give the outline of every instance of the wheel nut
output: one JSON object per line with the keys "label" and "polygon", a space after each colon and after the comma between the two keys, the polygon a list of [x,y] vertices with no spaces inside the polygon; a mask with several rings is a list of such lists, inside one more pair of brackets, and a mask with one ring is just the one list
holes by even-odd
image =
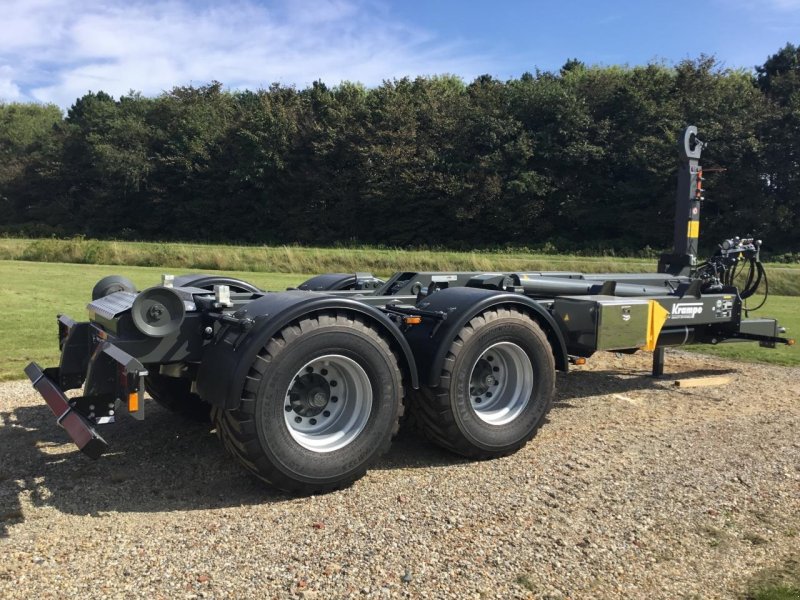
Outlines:
{"label": "wheel nut", "polygon": [[337,381],[335,380],[333,380],[329,382],[330,387],[336,387],[337,385]]}
{"label": "wheel nut", "polygon": [[311,425],[315,425],[317,422],[317,420],[313,418],[311,418],[309,422]]}
{"label": "wheel nut", "polygon": [[330,411],[325,410],[327,411],[323,411],[323,413],[322,413],[324,417],[329,417],[331,413],[330,412]]}
{"label": "wheel nut", "polygon": [[332,396],[330,400],[334,403],[338,402],[338,397],[336,396]]}
{"label": "wheel nut", "polygon": [[299,416],[298,416],[294,419],[296,423],[300,423],[302,422],[302,418]]}
{"label": "wheel nut", "polygon": [[287,412],[291,412],[292,411],[292,407],[290,405],[286,405],[285,407],[285,411]]}

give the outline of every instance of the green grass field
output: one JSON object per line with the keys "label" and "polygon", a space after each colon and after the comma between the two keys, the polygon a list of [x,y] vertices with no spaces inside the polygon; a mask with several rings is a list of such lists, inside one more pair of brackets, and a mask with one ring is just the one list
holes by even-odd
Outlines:
{"label": "green grass field", "polygon": [[[61,313],[80,319],[85,317],[85,307],[90,298],[91,290],[96,281],[108,274],[120,274],[131,278],[140,290],[158,284],[162,273],[168,272],[176,275],[197,270],[156,267],[142,267],[33,262],[0,260],[0,301],[5,309],[4,317],[0,322],[0,381],[23,378],[22,371],[29,361],[35,360],[44,366],[56,365],[58,359],[56,314]],[[753,343],[697,347],[697,350],[742,360],[759,361],[785,365],[800,365],[800,348],[781,347],[774,350],[764,349]],[[775,317],[789,329],[789,335],[796,336],[800,330],[800,297],[771,296],[767,305],[759,314]],[[311,276],[310,272],[294,274],[283,273],[227,271],[264,289],[280,290],[300,283]],[[342,270],[341,266],[334,266],[332,270]]]}
{"label": "green grass field", "polygon": [[[103,241],[80,238],[66,239],[26,239],[0,238],[0,260],[18,260],[44,262],[136,266],[151,266],[181,271],[193,269],[277,273],[309,273],[370,271],[379,276],[406,270],[431,271],[455,270],[466,271],[507,271],[516,272],[550,270],[604,273],[623,272],[656,272],[656,258],[623,258],[611,256],[594,257],[548,254],[516,250],[474,251],[468,252],[416,250],[362,247],[348,248],[311,248],[291,246],[246,246],[175,243]],[[767,264],[771,292],[777,295],[800,296],[800,264]]]}
{"label": "green grass field", "polygon": [[[686,347],[691,351],[731,358],[737,360],[768,363],[789,366],[800,366],[800,346],[789,346],[782,344],[773,349],[759,347],[758,343],[747,342],[745,343],[735,343],[721,344],[717,346],[704,345]],[[800,297],[775,296],[771,295],[763,308],[749,315],[753,317],[768,317],[777,318],[780,324],[788,330],[784,337],[800,338]]]}

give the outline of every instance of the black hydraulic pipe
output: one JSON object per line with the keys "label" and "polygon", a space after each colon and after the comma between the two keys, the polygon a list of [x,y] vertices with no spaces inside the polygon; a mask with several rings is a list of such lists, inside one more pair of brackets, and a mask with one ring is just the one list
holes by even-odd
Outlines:
{"label": "black hydraulic pipe", "polygon": [[[582,280],[567,280],[560,278],[537,277],[533,279],[521,279],[520,284],[526,295],[530,295],[550,297],[568,295],[588,295],[600,293],[603,281],[594,280],[590,281]],[[662,296],[668,294],[672,291],[664,287],[625,283],[617,283],[615,289],[615,295],[625,297]]]}
{"label": "black hydraulic pipe", "polygon": [[580,275],[579,279],[595,281],[601,281],[614,280],[617,284],[624,283],[629,284],[659,286],[666,286],[670,285],[676,289],[680,283],[691,283],[690,277],[675,277],[661,273],[588,273]]}
{"label": "black hydraulic pipe", "polygon": [[695,328],[693,327],[683,326],[685,327],[662,329],[657,341],[657,346],[679,346],[693,343],[695,338]]}

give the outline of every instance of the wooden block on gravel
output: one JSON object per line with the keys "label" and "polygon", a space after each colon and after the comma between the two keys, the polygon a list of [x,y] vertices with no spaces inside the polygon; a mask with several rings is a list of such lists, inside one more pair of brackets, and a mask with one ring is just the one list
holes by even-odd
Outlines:
{"label": "wooden block on gravel", "polygon": [[685,388],[724,385],[730,383],[731,379],[730,377],[720,376],[715,376],[713,377],[709,377],[685,379],[680,379],[675,381],[674,386]]}

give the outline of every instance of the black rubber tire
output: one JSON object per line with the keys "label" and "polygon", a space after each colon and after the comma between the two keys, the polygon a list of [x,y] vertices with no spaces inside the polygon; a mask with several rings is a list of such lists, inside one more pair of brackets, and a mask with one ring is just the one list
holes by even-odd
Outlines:
{"label": "black rubber tire", "polygon": [[203,401],[199,395],[191,392],[191,380],[184,378],[170,377],[158,374],[150,374],[145,377],[145,388],[147,392],[157,403],[171,411],[194,421],[203,422],[209,422],[211,418],[211,405]]}
{"label": "black rubber tire", "polygon": [[92,291],[92,299],[93,301],[104,297],[116,292],[125,291],[135,293],[137,289],[131,280],[123,276],[111,275],[103,278],[96,283]]}
{"label": "black rubber tire", "polygon": [[[439,386],[435,388],[423,386],[414,393],[412,407],[417,424],[428,439],[448,450],[466,457],[484,459],[508,455],[523,447],[536,433],[552,403],[555,385],[555,365],[551,347],[544,332],[534,320],[519,310],[504,307],[486,311],[470,320],[453,341],[445,360]],[[471,405],[469,390],[469,380],[473,367],[484,350],[499,342],[512,342],[524,350],[533,368],[533,389],[530,399],[518,417],[504,425],[492,425],[481,420]]]}
{"label": "black rubber tire", "polygon": [[[364,475],[371,464],[389,448],[393,435],[397,433],[403,410],[403,379],[397,356],[376,328],[353,314],[345,312],[326,313],[312,315],[286,327],[267,343],[254,362],[247,376],[239,408],[234,410],[213,409],[212,416],[221,440],[230,453],[255,476],[274,487],[295,494],[323,493],[348,486]],[[286,393],[298,371],[315,358],[329,354],[338,354],[355,361],[366,372],[372,392],[372,406],[365,426],[355,439],[343,447],[329,452],[318,452],[302,446],[292,437],[284,418]]]}

